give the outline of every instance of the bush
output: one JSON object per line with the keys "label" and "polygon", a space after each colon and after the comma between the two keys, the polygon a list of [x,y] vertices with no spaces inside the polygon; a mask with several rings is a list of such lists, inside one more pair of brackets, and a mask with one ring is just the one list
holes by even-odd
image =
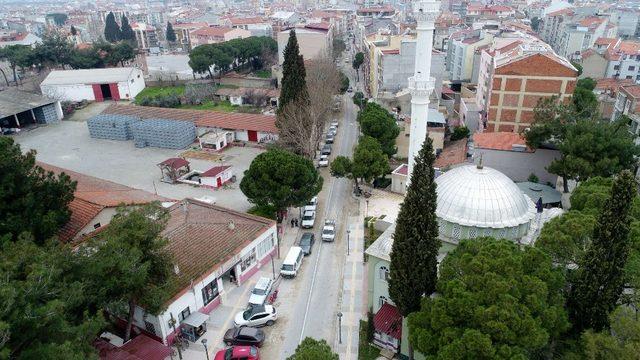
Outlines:
{"label": "bush", "polygon": [[271,206],[260,206],[256,205],[248,210],[247,213],[263,217],[274,220],[276,219],[276,211],[275,207]]}
{"label": "bush", "polygon": [[150,106],[168,108],[175,108],[180,106],[181,104],[180,98],[175,94],[169,94],[167,95],[159,95],[152,97],[150,96],[141,98],[137,101],[139,105],[144,106]]}
{"label": "bush", "polygon": [[373,183],[374,188],[379,188],[383,189],[386,188],[391,185],[392,181],[391,179],[384,177],[379,177],[381,178],[376,178],[373,182]]}
{"label": "bush", "polygon": [[184,95],[184,99],[186,104],[193,105],[201,105],[205,102],[209,100],[213,100],[216,89],[215,85],[207,84],[189,84],[185,86]]}
{"label": "bush", "polygon": [[463,139],[469,137],[470,133],[470,130],[465,126],[456,126],[454,129],[450,138],[451,141],[455,141]]}
{"label": "bush", "polygon": [[539,178],[533,173],[531,173],[528,178],[529,183],[530,182],[537,183],[539,182]]}

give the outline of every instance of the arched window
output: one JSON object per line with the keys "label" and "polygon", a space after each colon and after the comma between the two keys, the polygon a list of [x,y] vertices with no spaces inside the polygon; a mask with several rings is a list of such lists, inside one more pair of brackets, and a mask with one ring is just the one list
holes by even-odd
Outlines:
{"label": "arched window", "polygon": [[387,267],[383,266],[379,268],[379,279],[386,281],[388,281],[389,277],[389,271]]}
{"label": "arched window", "polygon": [[387,304],[388,300],[385,296],[380,296],[379,299],[379,306],[382,307],[386,302]]}

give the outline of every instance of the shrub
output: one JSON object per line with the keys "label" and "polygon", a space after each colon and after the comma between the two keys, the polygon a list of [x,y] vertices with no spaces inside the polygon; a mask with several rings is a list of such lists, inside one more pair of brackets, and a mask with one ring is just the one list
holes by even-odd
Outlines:
{"label": "shrub", "polygon": [[470,130],[465,126],[455,126],[450,139],[451,141],[455,141],[463,139],[469,137],[470,133]]}

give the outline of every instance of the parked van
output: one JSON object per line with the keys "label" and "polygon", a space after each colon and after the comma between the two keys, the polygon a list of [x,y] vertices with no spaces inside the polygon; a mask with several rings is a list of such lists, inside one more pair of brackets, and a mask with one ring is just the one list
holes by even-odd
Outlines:
{"label": "parked van", "polygon": [[256,284],[251,294],[249,301],[249,305],[264,305],[268,295],[271,290],[272,286],[272,279],[269,277],[261,277]]}
{"label": "parked van", "polygon": [[304,259],[304,254],[301,247],[291,247],[283,263],[281,268],[280,273],[283,277],[295,277],[302,263],[303,257]]}

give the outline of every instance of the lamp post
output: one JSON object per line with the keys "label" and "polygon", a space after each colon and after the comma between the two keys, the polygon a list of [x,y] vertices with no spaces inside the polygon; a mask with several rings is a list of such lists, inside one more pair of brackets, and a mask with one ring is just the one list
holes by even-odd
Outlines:
{"label": "lamp post", "polygon": [[350,230],[347,230],[347,255],[349,255],[350,251]]}
{"label": "lamp post", "polygon": [[274,281],[276,277],[275,273],[275,269],[273,253],[272,252],[271,257],[272,270],[273,276]]}
{"label": "lamp post", "polygon": [[338,312],[337,317],[338,317],[339,327],[339,344],[343,343],[342,342],[341,333],[341,319],[343,315],[341,312]]}
{"label": "lamp post", "polygon": [[204,347],[206,358],[208,360],[209,360],[207,345],[207,339],[202,339],[202,341],[201,341]]}

